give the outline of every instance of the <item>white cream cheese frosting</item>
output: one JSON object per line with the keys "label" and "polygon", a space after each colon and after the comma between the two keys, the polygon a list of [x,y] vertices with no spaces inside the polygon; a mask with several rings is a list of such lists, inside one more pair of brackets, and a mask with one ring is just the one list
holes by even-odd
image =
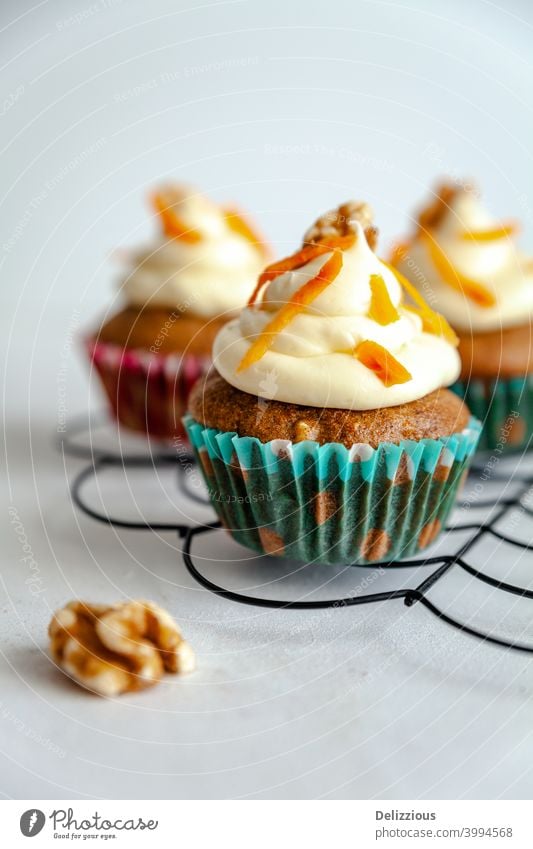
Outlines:
{"label": "white cream cheese frosting", "polygon": [[[297,290],[318,274],[332,256],[332,252],[323,253],[296,270],[282,273],[267,284],[261,303],[246,307],[239,316],[222,328],[215,340],[213,355],[216,369],[229,383],[243,391],[269,399],[312,406],[358,410],[395,406],[418,399],[439,388],[451,384],[458,376],[460,369],[459,357],[453,345],[439,336],[423,331],[421,318],[402,306],[402,289],[395,275],[376,255],[369,246],[361,225],[354,221],[352,228],[356,237],[353,246],[342,251],[342,267],[336,278],[276,336],[269,350],[249,367],[239,370],[239,366],[254,340],[259,338],[267,325]],[[378,376],[354,355],[355,348],[363,341],[375,342],[387,349],[412,375],[407,382],[386,386]],[[372,295],[370,281],[372,275],[381,275],[391,302],[398,311],[398,320],[382,325],[368,316]]]}
{"label": "white cream cheese frosting", "polygon": [[451,265],[458,273],[481,284],[492,297],[493,304],[481,306],[470,297],[465,289],[459,290],[450,285],[432,260],[428,243],[421,235],[420,230],[396,262],[398,269],[415,284],[434,308],[444,315],[453,326],[460,330],[486,331],[528,323],[533,315],[533,258],[527,256],[517,248],[514,231],[492,239],[475,238],[476,233],[498,229],[502,223],[489,214],[472,188],[466,187],[450,191],[450,196],[443,205],[442,213],[434,227],[429,228],[433,237]]}
{"label": "white cream cheese frosting", "polygon": [[193,313],[207,319],[234,315],[248,300],[265,260],[264,249],[231,227],[224,210],[208,199],[192,191],[173,189],[176,199],[176,213],[184,226],[184,237],[174,238],[164,234],[145,249],[135,252],[131,258],[131,268],[121,283],[121,292],[129,305],[140,307],[156,307]]}

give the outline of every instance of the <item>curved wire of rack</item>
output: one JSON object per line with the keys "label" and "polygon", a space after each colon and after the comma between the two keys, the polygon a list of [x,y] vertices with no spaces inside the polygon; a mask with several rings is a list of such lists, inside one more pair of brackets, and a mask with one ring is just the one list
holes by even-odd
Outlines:
{"label": "curved wire of rack", "polygon": [[[90,425],[75,424],[68,435],[59,441],[59,448],[65,455],[91,460],[74,478],[70,486],[73,503],[86,515],[95,520],[117,528],[133,530],[174,531],[183,541],[183,562],[189,574],[199,585],[216,595],[233,602],[265,608],[289,610],[313,610],[354,606],[402,599],[407,608],[419,603],[440,620],[463,633],[495,645],[520,652],[533,653],[533,646],[519,641],[504,639],[460,621],[437,606],[426,594],[453,568],[461,569],[473,578],[500,591],[527,599],[533,599],[533,591],[498,579],[484,573],[467,562],[465,556],[482,537],[488,535],[526,551],[533,550],[533,543],[523,542],[499,531],[495,526],[509,511],[516,508],[533,517],[533,509],[523,501],[525,495],[533,486],[533,474],[513,472],[513,481],[520,485],[515,495],[475,501],[475,508],[498,508],[488,520],[446,527],[447,533],[471,531],[473,535],[454,553],[431,557],[419,557],[399,562],[387,561],[377,564],[388,570],[424,566],[438,567],[414,587],[322,600],[295,601],[257,597],[231,590],[213,582],[200,571],[194,561],[193,544],[200,535],[212,532],[222,527],[220,522],[196,524],[123,520],[92,508],[83,498],[84,485],[91,479],[95,479],[100,472],[112,468],[151,468],[175,466],[178,490],[188,498],[208,506],[210,501],[187,487],[187,478],[184,471],[186,463],[194,462],[193,458],[160,451],[144,456],[94,449],[76,443],[73,438],[90,429]],[[504,473],[494,472],[490,481],[508,483],[510,479]]]}

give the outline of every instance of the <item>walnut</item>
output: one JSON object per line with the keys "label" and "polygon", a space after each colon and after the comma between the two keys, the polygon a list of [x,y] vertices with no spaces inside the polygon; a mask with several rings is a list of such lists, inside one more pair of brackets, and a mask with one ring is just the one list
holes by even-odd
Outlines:
{"label": "walnut", "polygon": [[316,426],[309,423],[304,420],[298,420],[294,426],[294,442],[299,442],[309,440],[315,440],[318,434],[318,430]]}
{"label": "walnut", "polygon": [[304,236],[304,243],[318,243],[327,237],[336,236],[345,236],[355,232],[354,222],[359,222],[363,228],[368,244],[372,249],[376,248],[378,231],[373,225],[373,211],[369,204],[359,201],[349,201],[326,213],[317,219]]}
{"label": "walnut", "polygon": [[417,221],[419,229],[423,231],[431,230],[439,225],[444,217],[454,199],[459,195],[465,192],[471,192],[475,190],[473,184],[469,183],[459,184],[448,181],[444,181],[436,188],[434,200],[419,213]]}
{"label": "walnut", "polygon": [[139,690],[157,683],[164,672],[183,673],[194,670],[195,660],[192,648],[182,637],[179,629],[168,613],[150,601],[137,600],[108,605],[98,605],[74,601],[55,613],[49,627],[52,657],[77,683],[101,695],[108,696]]}

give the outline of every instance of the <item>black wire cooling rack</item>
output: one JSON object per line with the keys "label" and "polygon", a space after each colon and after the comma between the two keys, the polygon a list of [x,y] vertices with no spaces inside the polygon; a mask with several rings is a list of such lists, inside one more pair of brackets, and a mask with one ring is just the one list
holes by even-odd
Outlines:
{"label": "black wire cooling rack", "polygon": [[[213,593],[230,601],[266,608],[290,610],[310,610],[338,608],[402,599],[407,608],[419,603],[439,619],[461,632],[495,645],[520,652],[533,653],[533,644],[504,638],[462,622],[430,600],[427,593],[451,570],[462,570],[472,578],[504,593],[533,600],[533,591],[493,577],[468,562],[468,554],[481,539],[488,537],[507,543],[525,552],[533,550],[533,540],[527,543],[497,529],[497,524],[514,509],[533,518],[533,509],[525,500],[533,491],[533,472],[524,472],[515,466],[509,474],[490,469],[490,483],[501,484],[495,497],[476,500],[476,509],[488,509],[491,513],[487,520],[448,526],[446,530],[450,544],[457,532],[470,533],[466,541],[452,553],[429,557],[420,556],[399,562],[385,562],[373,564],[399,573],[407,567],[436,566],[435,570],[415,586],[380,592],[371,592],[324,600],[285,600],[256,597],[225,588],[215,583],[203,574],[194,561],[194,542],[202,535],[211,533],[221,527],[220,522],[200,524],[136,521],[123,520],[97,510],[86,503],[83,496],[84,487],[92,479],[96,480],[100,473],[114,468],[127,469],[152,469],[166,466],[175,467],[178,490],[189,499],[208,506],[209,500],[188,487],[185,470],[195,460],[189,455],[172,453],[162,450],[147,454],[101,449],[76,441],[82,436],[90,435],[96,423],[106,420],[102,416],[74,423],[59,441],[59,449],[66,455],[87,460],[88,464],[76,475],[71,484],[71,494],[74,504],[87,516],[112,527],[131,530],[174,531],[183,542],[182,557],[187,571],[198,584]],[[469,479],[474,481],[487,472],[487,463],[482,460],[474,464]],[[516,489],[511,496],[502,495],[511,481]]]}

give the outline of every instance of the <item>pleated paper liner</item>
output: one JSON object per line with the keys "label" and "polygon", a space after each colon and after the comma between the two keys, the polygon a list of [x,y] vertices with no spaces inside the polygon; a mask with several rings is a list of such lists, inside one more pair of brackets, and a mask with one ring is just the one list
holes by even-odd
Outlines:
{"label": "pleated paper liner", "polygon": [[189,394],[196,380],[207,371],[211,361],[209,357],[200,357],[188,354],[166,354],[154,353],[147,350],[126,350],[120,346],[91,339],[86,342],[88,354],[100,378],[108,399],[112,414],[123,426],[159,439],[187,438],[181,420],[186,411]]}
{"label": "pleated paper liner", "polygon": [[470,410],[483,424],[483,428],[478,446],[478,451],[496,451],[503,453],[533,449],[533,374],[524,377],[486,381],[475,379],[454,384],[451,389],[464,400]]}
{"label": "pleated paper liner", "polygon": [[439,440],[404,441],[398,445],[384,443],[375,448],[360,443],[349,449],[336,443],[322,445],[309,441],[293,443],[282,439],[263,443],[257,439],[205,427],[187,415],[184,423],[207,485],[212,503],[223,525],[240,544],[259,552],[309,562],[329,564],[343,563],[366,564],[406,557],[424,549],[435,540],[444,525],[479,439],[480,425],[473,417],[463,432]]}

